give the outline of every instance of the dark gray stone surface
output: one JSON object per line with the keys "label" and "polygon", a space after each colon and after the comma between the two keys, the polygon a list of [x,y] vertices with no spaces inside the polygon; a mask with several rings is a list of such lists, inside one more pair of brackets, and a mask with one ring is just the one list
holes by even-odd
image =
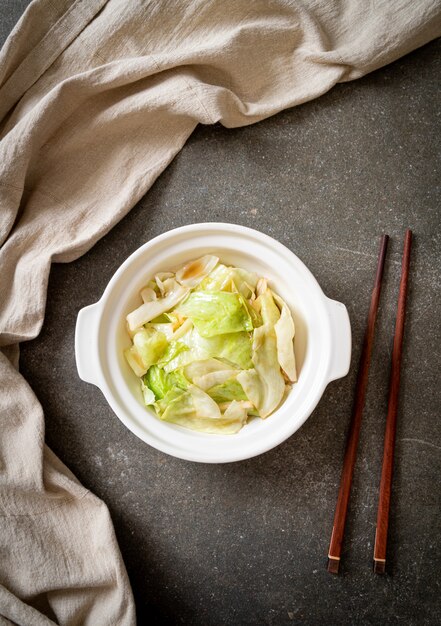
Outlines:
{"label": "dark gray stone surface", "polygon": [[[134,591],[140,625],[149,621],[213,626],[243,624],[433,624],[441,622],[440,583],[441,536],[440,329],[439,98],[440,42],[434,42],[389,66],[353,83],[339,85],[322,98],[245,129],[226,130],[221,127],[199,127],[178,156],[147,195],[117,227],[80,260],[67,265],[55,265],[51,271],[46,320],[39,338],[22,346],[21,369],[45,407],[47,443],[90,489],[108,503]],[[235,222],[260,229],[286,244],[311,268],[327,295],[347,304],[353,327],[353,363],[349,376],[330,385],[315,412],[297,434],[281,446],[257,458],[230,465],[199,465],[168,457],[135,438],[115,417],[98,389],[79,381],[74,360],[74,325],[79,308],[98,300],[113,273],[131,252],[152,237],[180,224],[214,220]],[[328,575],[325,565],[362,336],[367,313],[380,234],[391,234],[384,286],[340,577]],[[405,341],[387,575],[381,578],[372,574],[372,557],[386,408],[389,367],[404,231],[408,226],[415,231]],[[3,37],[17,19],[26,2],[1,3]]]}

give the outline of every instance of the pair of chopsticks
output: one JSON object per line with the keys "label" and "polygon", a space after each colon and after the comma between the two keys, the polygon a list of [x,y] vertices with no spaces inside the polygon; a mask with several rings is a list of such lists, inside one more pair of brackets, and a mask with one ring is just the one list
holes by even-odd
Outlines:
{"label": "pair of chopsticks", "polygon": [[[348,505],[364,406],[378,308],[388,241],[389,237],[383,234],[381,241],[376,274],[371,300],[357,378],[354,407],[351,418],[343,465],[331,539],[328,554],[328,572],[338,574]],[[392,357],[387,418],[386,423],[381,480],[380,487],[374,553],[374,572],[385,573],[387,541],[396,431],[398,398],[404,327],[412,233],[408,228],[405,235],[400,284]]]}

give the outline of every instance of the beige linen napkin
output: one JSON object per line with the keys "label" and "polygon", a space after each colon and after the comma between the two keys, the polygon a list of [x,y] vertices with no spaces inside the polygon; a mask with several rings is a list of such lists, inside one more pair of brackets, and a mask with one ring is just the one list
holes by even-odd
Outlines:
{"label": "beige linen napkin", "polygon": [[44,425],[41,405],[17,370],[19,342],[36,337],[43,323],[47,283],[51,261],[66,262],[78,258],[130,210],[179,151],[198,123],[210,124],[218,121],[229,127],[249,124],[320,95],[337,83],[360,77],[440,35],[440,3],[435,0],[339,0],[184,0],[180,1],[76,0],[34,0],[10,36],[0,54],[0,372],[0,527],[0,621],[25,625],[53,623],[96,626],[133,624],[135,620],[131,591],[106,506],[79,484],[67,468],[44,446]]}

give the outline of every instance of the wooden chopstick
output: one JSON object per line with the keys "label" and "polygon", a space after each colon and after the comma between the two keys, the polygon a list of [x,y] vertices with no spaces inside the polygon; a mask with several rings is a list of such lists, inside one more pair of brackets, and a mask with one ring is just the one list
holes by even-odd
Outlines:
{"label": "wooden chopstick", "polygon": [[382,235],[374,286],[372,293],[367,323],[360,360],[355,393],[355,398],[349,430],[344,458],[339,491],[334,518],[333,529],[328,554],[328,563],[327,568],[330,573],[338,573],[348,505],[354,468],[368,380],[368,375],[375,330],[375,325],[380,297],[383,273],[389,235]]}
{"label": "wooden chopstick", "polygon": [[412,231],[408,229],[405,235],[401,275],[392,357],[388,407],[386,422],[383,459],[380,487],[374,553],[374,571],[380,574],[385,573],[387,540],[394,457],[397,417],[398,398],[400,381],[400,372],[402,353],[407,292],[412,235]]}

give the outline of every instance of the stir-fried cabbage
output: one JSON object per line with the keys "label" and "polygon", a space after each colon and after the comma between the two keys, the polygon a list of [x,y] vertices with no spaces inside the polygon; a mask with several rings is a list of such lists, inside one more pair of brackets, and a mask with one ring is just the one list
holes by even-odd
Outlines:
{"label": "stir-fried cabbage", "polygon": [[297,379],[296,367],[294,351],[292,347],[295,331],[295,327],[291,312],[285,302],[277,294],[273,294],[274,299],[281,309],[281,315],[274,327],[277,339],[278,361],[283,371],[291,382],[295,382]]}
{"label": "stir-fried cabbage", "polygon": [[253,326],[252,321],[242,297],[240,294],[221,291],[206,292],[204,291],[199,291],[190,294],[183,303],[178,306],[178,312],[191,320],[199,333],[203,337],[210,337],[243,331],[253,331]]}
{"label": "stir-fried cabbage", "polygon": [[219,261],[218,257],[210,255],[205,256],[186,264],[181,269],[176,272],[176,280],[183,285],[193,288],[197,286],[215,267]]}
{"label": "stir-fried cabbage", "polygon": [[284,394],[285,384],[278,361],[276,333],[273,326],[268,323],[254,330],[253,353],[253,359],[254,369],[244,370],[239,373],[237,378],[249,399],[257,409],[261,417],[265,418],[277,408]]}
{"label": "stir-fried cabbage", "polygon": [[283,401],[286,391],[297,378],[293,343],[295,330],[291,312],[282,298],[272,291],[266,279],[244,269],[223,265],[215,255],[206,255],[183,265],[177,272],[158,272],[140,291],[141,305],[127,315],[127,328],[132,344],[124,353],[129,365],[140,380],[141,392],[145,405],[153,408],[161,420],[205,433],[230,434],[238,432],[251,417],[267,418]]}
{"label": "stir-fried cabbage", "polygon": [[149,301],[145,302],[139,307],[127,315],[127,322],[130,332],[152,320],[161,314],[173,309],[179,301],[183,299],[189,292],[189,288],[181,285],[174,281],[168,284],[169,291],[163,293],[162,297]]}

